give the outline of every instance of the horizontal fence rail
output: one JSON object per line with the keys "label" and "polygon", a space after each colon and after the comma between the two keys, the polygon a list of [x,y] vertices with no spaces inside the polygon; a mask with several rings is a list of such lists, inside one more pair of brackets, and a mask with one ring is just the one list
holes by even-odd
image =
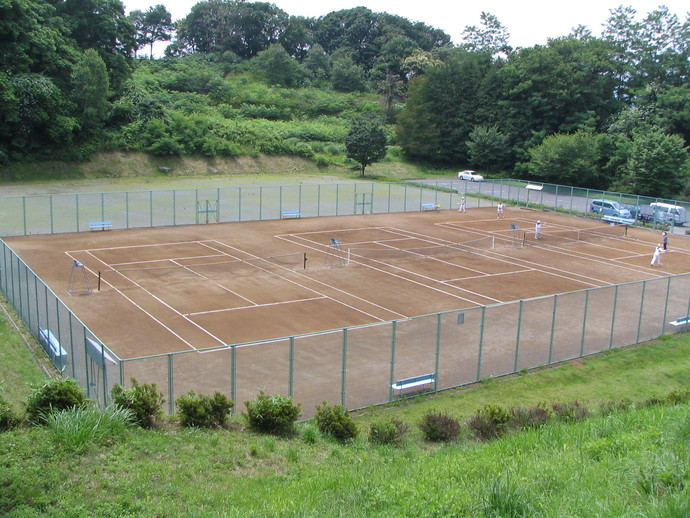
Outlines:
{"label": "horizontal fence rail", "polygon": [[[122,359],[101,342],[9,246],[0,239],[0,290],[60,372],[79,381],[90,398],[107,405],[112,387],[135,378],[141,383],[155,383],[168,400],[168,412],[175,412],[174,401],[191,390],[200,391],[194,372],[204,372],[204,390],[226,393],[238,404],[255,398],[259,390],[290,395],[301,404],[307,418],[324,399],[351,409],[386,403],[414,392],[399,388],[410,385],[435,392],[641,342],[669,332],[688,329],[690,310],[690,274],[680,275],[421,316],[368,325],[200,350]],[[468,207],[490,206],[499,201],[579,215],[587,214],[592,199],[605,198],[636,206],[656,200],[626,195],[543,184],[540,190],[526,188],[528,183],[512,180],[477,183],[452,180],[423,183],[363,183],[245,187],[109,193],[0,197],[0,219],[4,235],[90,231],[91,223],[110,224],[114,229],[272,219],[284,217],[309,217],[425,210],[429,203],[441,209],[456,209],[463,196]],[[403,382],[420,379],[418,385]]]}

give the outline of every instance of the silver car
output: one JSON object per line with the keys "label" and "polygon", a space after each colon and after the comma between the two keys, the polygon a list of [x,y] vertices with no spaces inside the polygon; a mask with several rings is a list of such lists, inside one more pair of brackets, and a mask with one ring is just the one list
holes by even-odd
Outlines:
{"label": "silver car", "polygon": [[480,182],[484,181],[484,177],[472,170],[465,170],[458,173],[458,179],[472,181],[476,181]]}

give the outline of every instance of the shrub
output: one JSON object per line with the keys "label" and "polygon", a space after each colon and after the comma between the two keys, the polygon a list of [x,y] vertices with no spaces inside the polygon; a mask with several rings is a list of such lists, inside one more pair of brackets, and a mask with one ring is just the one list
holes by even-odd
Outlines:
{"label": "shrub", "polygon": [[77,407],[81,407],[86,403],[87,399],[82,389],[74,379],[68,378],[56,378],[48,381],[40,387],[34,389],[27,399],[26,408],[28,420],[35,424],[42,424],[46,422],[46,416],[54,411],[66,410]]}
{"label": "shrub", "polygon": [[295,423],[301,414],[300,404],[295,404],[291,397],[278,394],[272,395],[267,395],[262,391],[260,391],[255,401],[245,401],[246,411],[243,415],[247,421],[249,428],[255,431],[280,435],[287,435],[293,433]]}
{"label": "shrub", "polygon": [[457,439],[460,432],[460,422],[455,418],[446,414],[431,411],[424,415],[420,423],[419,427],[424,437],[428,440],[434,442],[449,442]]}
{"label": "shrub", "polygon": [[392,445],[399,446],[404,442],[405,437],[409,430],[409,427],[401,421],[396,419],[391,419],[391,420],[372,423],[369,432],[369,440],[372,444],[387,445]]}
{"label": "shrub", "polygon": [[573,422],[583,420],[589,416],[589,410],[577,401],[566,403],[554,403],[552,407],[554,414],[561,419],[568,422]]}
{"label": "shrub", "polygon": [[225,426],[230,410],[235,405],[228,397],[219,392],[215,392],[213,396],[198,394],[193,391],[191,391],[185,395],[181,396],[176,400],[176,404],[182,425],[186,427],[201,427],[205,428],[218,427]]}
{"label": "shrub", "polygon": [[0,384],[0,432],[9,430],[17,427],[20,423],[20,419],[10,403],[4,397],[2,392],[4,388]]}
{"label": "shrub", "polygon": [[550,416],[548,411],[539,407],[533,407],[521,408],[511,408],[510,413],[510,426],[515,429],[534,428],[541,426],[549,420]]}
{"label": "shrub", "polygon": [[690,390],[674,390],[670,392],[663,398],[667,404],[672,405],[677,405],[682,404],[690,400]]}
{"label": "shrub", "polygon": [[130,389],[117,384],[112,388],[111,393],[113,403],[123,408],[131,410],[133,414],[133,419],[135,423],[144,428],[151,428],[155,425],[155,420],[162,415],[161,407],[165,401],[163,394],[156,391],[156,384],[147,384],[139,385],[135,378],[131,378],[132,385]]}
{"label": "shrub", "polygon": [[505,432],[511,417],[510,413],[503,407],[491,405],[485,405],[481,410],[467,421],[468,428],[472,431],[474,437],[479,440],[485,441],[502,436]]}
{"label": "shrub", "polygon": [[358,436],[358,430],[356,424],[349,414],[348,410],[339,405],[329,406],[325,400],[322,405],[317,405],[315,419],[317,425],[321,433],[332,436],[337,440],[341,442],[348,442]]}
{"label": "shrub", "polygon": [[89,444],[96,441],[106,441],[125,432],[132,421],[132,411],[115,405],[111,405],[102,410],[94,405],[85,405],[60,411],[56,411],[46,415],[45,420],[46,426],[51,433],[53,441],[61,448],[71,451],[81,451]]}

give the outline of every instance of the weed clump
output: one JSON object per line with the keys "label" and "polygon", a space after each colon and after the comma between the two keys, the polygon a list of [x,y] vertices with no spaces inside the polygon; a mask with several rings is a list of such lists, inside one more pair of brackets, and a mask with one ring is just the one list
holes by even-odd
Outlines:
{"label": "weed clump", "polygon": [[369,442],[373,444],[384,445],[390,445],[399,446],[403,443],[410,428],[404,423],[397,419],[391,419],[389,420],[372,423],[369,432]]}
{"label": "weed clump", "polygon": [[552,408],[555,416],[566,422],[577,422],[586,419],[590,414],[589,410],[578,401],[572,401],[574,402],[562,403],[553,403]]}
{"label": "weed clump", "polygon": [[458,437],[460,433],[460,422],[455,418],[447,414],[430,411],[424,415],[419,425],[419,428],[426,440],[433,442],[448,442],[455,441]]}
{"label": "weed clump", "polygon": [[504,434],[511,419],[511,415],[509,411],[500,406],[492,405],[486,405],[476,414],[467,420],[467,425],[473,435],[477,440],[486,441],[502,436]]}

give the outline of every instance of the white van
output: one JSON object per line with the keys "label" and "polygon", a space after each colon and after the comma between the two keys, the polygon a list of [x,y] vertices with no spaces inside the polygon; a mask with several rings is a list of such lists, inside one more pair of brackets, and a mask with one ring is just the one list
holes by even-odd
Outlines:
{"label": "white van", "polygon": [[673,221],[675,225],[682,225],[688,221],[687,211],[684,207],[660,202],[654,202],[649,204],[654,210],[658,212],[660,217],[665,221]]}

